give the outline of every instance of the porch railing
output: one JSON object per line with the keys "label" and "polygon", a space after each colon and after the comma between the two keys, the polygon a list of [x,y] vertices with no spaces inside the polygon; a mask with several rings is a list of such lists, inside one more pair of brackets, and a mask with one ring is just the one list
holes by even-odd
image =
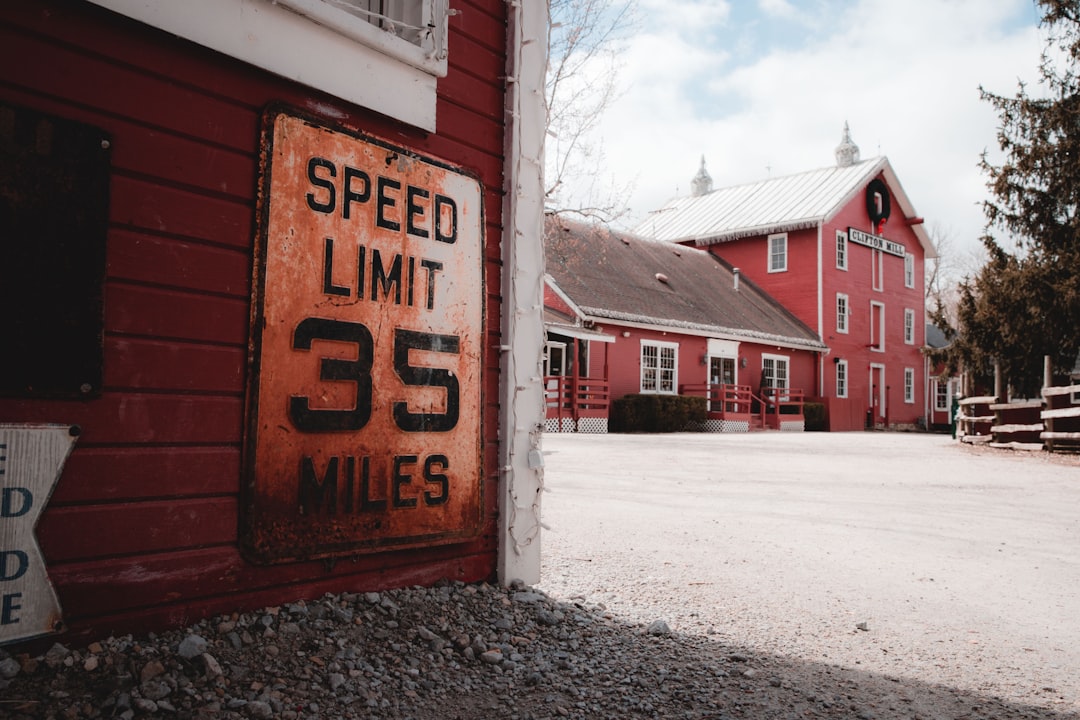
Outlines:
{"label": "porch railing", "polygon": [[610,404],[610,382],[604,378],[561,376],[545,376],[545,393],[546,415],[547,419],[571,419],[575,421],[584,418],[607,418]]}
{"label": "porch railing", "polygon": [[755,421],[756,426],[779,429],[782,422],[803,420],[803,407],[805,403],[805,393],[800,389],[782,389],[764,388],[761,395],[755,394],[750,386],[725,384],[716,385],[698,384],[680,385],[680,393],[684,395],[703,397],[708,401],[708,415],[709,419]]}

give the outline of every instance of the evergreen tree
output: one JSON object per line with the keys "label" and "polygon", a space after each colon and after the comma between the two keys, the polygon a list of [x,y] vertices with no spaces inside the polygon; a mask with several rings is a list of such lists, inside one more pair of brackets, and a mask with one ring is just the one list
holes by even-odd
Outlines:
{"label": "evergreen tree", "polygon": [[[1005,160],[997,166],[984,154],[980,166],[987,175],[992,198],[983,204],[988,225],[983,240],[991,259],[974,277],[961,284],[956,328],[948,328],[943,312],[936,312],[934,318],[954,343],[937,358],[946,360],[951,370],[961,367],[985,380],[992,376],[993,360],[999,360],[1004,377],[1017,395],[1036,397],[1042,384],[1044,354],[1052,357],[1055,375],[1060,378],[1073,368],[1080,345],[1080,74],[1080,6],[1073,0],[1037,0],[1049,41],[1040,61],[1040,93],[1034,97],[1022,83],[1015,97],[997,95],[980,88],[981,96],[995,108],[1001,122],[996,136]],[[998,238],[1011,240],[1012,249],[1007,251]]]}

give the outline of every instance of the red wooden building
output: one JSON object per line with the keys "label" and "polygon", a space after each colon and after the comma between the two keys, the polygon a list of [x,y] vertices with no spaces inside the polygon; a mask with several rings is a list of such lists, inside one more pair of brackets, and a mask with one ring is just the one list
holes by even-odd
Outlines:
{"label": "red wooden building", "polygon": [[[61,628],[70,635],[119,633],[182,624],[210,614],[336,592],[459,579],[538,579],[537,447],[543,386],[535,376],[543,320],[532,295],[540,285],[542,196],[539,165],[543,137],[546,7],[491,0],[432,0],[394,5],[364,0],[203,0],[151,3],[133,0],[25,0],[0,8],[0,280],[6,325],[0,359],[0,425],[47,423],[77,426],[79,436],[36,531],[63,612]],[[11,626],[34,588],[14,591],[9,571],[0,580]],[[1,642],[38,633],[28,627]]]}
{"label": "red wooden building", "polygon": [[[928,356],[925,360],[926,383],[927,381],[926,408],[927,428],[941,431],[950,430],[953,420],[953,402],[959,399],[961,389],[959,377],[942,377],[943,366],[933,363]],[[926,347],[933,349],[941,349],[947,346],[948,342],[943,332],[935,324],[927,323],[925,327]]]}
{"label": "red wooden building", "polygon": [[635,229],[638,235],[705,248],[739,269],[814,330],[830,352],[807,391],[826,403],[830,430],[917,426],[924,418],[925,374],[921,349],[924,343],[924,260],[935,256],[931,240],[886,157],[862,161],[846,127],[834,166],[715,190],[702,162],[691,196],[674,199]]}
{"label": "red wooden building", "polygon": [[547,344],[544,371],[548,388],[547,427],[548,431],[606,432],[609,400],[636,393],[699,395],[709,398],[707,431],[745,432],[753,427],[803,430],[802,399],[805,388],[813,387],[824,347],[812,330],[731,265],[702,250],[653,241],[599,227],[548,216],[545,235],[548,276],[545,293]]}

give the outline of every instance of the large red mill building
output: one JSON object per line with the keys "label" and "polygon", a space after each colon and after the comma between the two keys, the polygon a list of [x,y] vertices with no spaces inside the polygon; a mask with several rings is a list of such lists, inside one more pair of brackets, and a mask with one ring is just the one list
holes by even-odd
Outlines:
{"label": "large red mill building", "polygon": [[[846,127],[832,167],[715,190],[702,162],[690,196],[673,199],[629,234],[550,219],[546,225],[548,273],[545,298],[546,428],[563,432],[607,432],[612,400],[631,394],[684,395],[707,397],[705,431],[744,432],[760,427],[793,430],[805,429],[804,401],[822,403],[826,429],[837,431],[887,427],[915,427],[933,421],[925,393],[931,372],[925,361],[924,262],[935,250],[886,157],[862,161]],[[687,246],[713,254],[715,261],[705,262]],[[949,399],[935,387],[934,408]]]}
{"label": "large red mill building", "polygon": [[0,8],[0,300],[4,326],[0,364],[0,644],[47,633],[104,634],[183,624],[199,616],[334,592],[458,579],[538,579],[541,316],[534,296],[541,284],[541,170],[546,17],[544,4],[478,0],[425,0],[387,11],[365,0],[208,0],[150,3],[134,0],[26,0]]}
{"label": "large red mill building", "polygon": [[821,356],[813,387],[805,388],[808,396],[818,396],[826,405],[830,430],[861,429],[866,426],[912,426],[925,421],[926,370],[921,350],[925,343],[924,261],[936,255],[928,235],[886,157],[862,161],[845,125],[842,142],[836,149],[835,166],[714,190],[703,161],[690,196],[674,199],[636,228],[638,235],[708,249],[744,274],[815,331],[829,352]]}

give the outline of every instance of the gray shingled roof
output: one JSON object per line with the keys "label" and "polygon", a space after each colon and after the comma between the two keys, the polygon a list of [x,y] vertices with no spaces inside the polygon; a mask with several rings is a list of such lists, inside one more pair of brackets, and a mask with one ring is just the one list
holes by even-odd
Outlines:
{"label": "gray shingled roof", "polygon": [[[886,158],[880,157],[856,163],[847,167],[834,166],[717,189],[703,195],[676,198],[652,213],[635,228],[635,233],[660,240],[675,242],[691,241],[700,246],[752,236],[810,228],[827,221],[862,191],[871,179],[882,173],[894,197],[892,223],[912,219],[917,215]],[[911,227],[919,239],[928,258],[937,257],[923,224],[916,224]]]}
{"label": "gray shingled roof", "polygon": [[717,336],[817,350],[825,350],[816,333],[743,275],[736,292],[732,267],[706,251],[649,240],[605,228],[548,216],[545,225],[547,271],[552,281],[591,319],[607,319],[694,331],[707,336]]}
{"label": "gray shingled roof", "polygon": [[925,330],[926,345],[931,348],[938,349],[946,347],[950,344],[945,335],[944,331],[933,323],[926,323]]}

